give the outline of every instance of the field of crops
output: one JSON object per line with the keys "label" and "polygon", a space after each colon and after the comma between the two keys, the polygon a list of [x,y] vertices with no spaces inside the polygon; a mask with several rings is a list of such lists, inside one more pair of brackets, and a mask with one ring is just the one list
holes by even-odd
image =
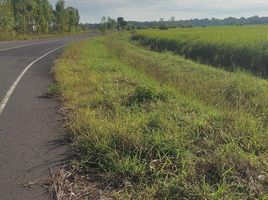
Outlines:
{"label": "field of crops", "polygon": [[161,30],[138,30],[132,37],[132,39],[140,41],[142,45],[158,51],[166,51],[164,50],[172,51],[187,58],[191,58],[200,62],[217,66],[222,66],[227,69],[232,71],[238,69],[243,69],[261,76],[268,76],[268,26],[264,25],[260,25],[258,26],[248,26],[218,27],[196,28]]}

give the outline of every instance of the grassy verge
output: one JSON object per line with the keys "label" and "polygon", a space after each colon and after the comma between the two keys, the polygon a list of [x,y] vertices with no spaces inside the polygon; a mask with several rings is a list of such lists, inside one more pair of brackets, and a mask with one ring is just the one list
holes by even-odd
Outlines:
{"label": "grassy verge", "polygon": [[[148,51],[137,47],[126,40],[126,36],[116,36],[106,38],[102,37],[72,45],[56,63],[55,73],[63,100],[64,106],[68,111],[68,124],[74,135],[74,143],[78,154],[76,162],[77,169],[87,172],[95,172],[103,175],[103,179],[112,185],[117,192],[115,196],[122,199],[134,198],[139,199],[249,199],[266,198],[268,181],[267,176],[268,171],[267,154],[268,149],[267,126],[267,106],[264,100],[267,95],[267,82],[243,73],[230,73],[194,63],[167,53],[162,54]],[[247,85],[244,80],[250,81]],[[254,103],[258,103],[257,109]]]}
{"label": "grassy verge", "polygon": [[268,98],[268,83],[266,80],[255,77],[245,72],[239,71],[235,73],[228,72],[219,69],[215,69],[211,66],[203,65],[190,61],[178,56],[175,56],[170,53],[156,53],[138,47],[128,42],[128,37],[123,36],[119,38],[121,39],[111,38],[107,44],[114,53],[119,57],[122,62],[127,63],[142,71],[148,75],[156,79],[160,82],[166,84],[171,85],[177,89],[182,94],[194,99],[198,99],[211,106],[231,111],[232,112],[235,108],[235,113],[249,113],[259,118],[262,122],[267,123],[268,117],[268,103],[264,100]]}
{"label": "grassy verge", "polygon": [[259,26],[225,27],[193,28],[191,29],[173,29],[164,31],[156,30],[139,30],[132,38],[141,42],[141,44],[154,50],[161,51],[169,50],[175,53],[204,63],[222,67],[231,71],[238,69],[244,69],[261,76],[268,76],[268,59],[267,38],[268,26],[264,25],[257,25]]}

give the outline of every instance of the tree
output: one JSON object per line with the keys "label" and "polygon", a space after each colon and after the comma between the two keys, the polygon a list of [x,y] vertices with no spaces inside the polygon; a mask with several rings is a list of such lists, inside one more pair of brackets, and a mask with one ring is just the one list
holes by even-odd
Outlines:
{"label": "tree", "polygon": [[107,19],[107,29],[110,30],[115,30],[116,29],[116,25],[117,23],[115,22],[117,21],[108,16]]}
{"label": "tree", "polygon": [[106,34],[107,30],[107,21],[105,16],[104,15],[101,19],[101,23],[100,30],[103,34]]}
{"label": "tree", "polygon": [[159,29],[162,30],[167,30],[168,28],[169,27],[165,24],[160,24]]}
{"label": "tree", "polygon": [[98,27],[103,34],[105,34],[108,30],[112,31],[116,29],[117,28],[117,24],[116,20],[111,18],[111,17],[108,16],[108,17],[103,16],[101,19],[101,25]]}
{"label": "tree", "polygon": [[118,17],[117,20],[117,27],[118,31],[123,30],[126,28],[127,24],[127,23],[124,19],[123,17]]}
{"label": "tree", "polygon": [[73,32],[77,30],[79,23],[79,14],[78,10],[72,7],[67,7],[65,13],[66,11],[65,16],[65,20],[67,25],[68,31],[69,32]]}
{"label": "tree", "polygon": [[55,7],[56,7],[55,12],[55,20],[56,28],[57,32],[58,32],[62,33],[67,31],[66,21],[66,17],[65,2],[64,0],[58,0]]}
{"label": "tree", "polygon": [[61,32],[61,33],[69,31],[71,32],[78,30],[80,18],[78,10],[72,7],[65,8],[65,0],[58,0],[54,12],[49,0],[0,0],[0,30],[2,33],[7,32],[15,32],[24,34],[31,33],[46,33],[54,31]]}
{"label": "tree", "polygon": [[172,27],[175,28],[176,27],[175,18],[173,15],[168,21],[168,27]]}
{"label": "tree", "polygon": [[49,2],[48,0],[37,0],[37,13],[35,19],[36,31],[39,33],[47,33],[52,30],[51,29],[51,28],[53,20],[53,11],[52,7]]}
{"label": "tree", "polygon": [[80,18],[79,10],[77,8],[76,11],[76,26],[78,27],[79,26]]}
{"label": "tree", "polygon": [[13,8],[11,2],[8,0],[0,0],[0,29],[1,33],[6,34],[12,33],[13,32],[14,24],[15,26],[15,21],[13,13]]}
{"label": "tree", "polygon": [[174,22],[175,21],[175,17],[173,15],[169,20],[169,21]]}
{"label": "tree", "polygon": [[165,22],[164,19],[165,18],[160,18],[159,27],[160,30],[167,30],[168,28],[168,27]]}
{"label": "tree", "polygon": [[27,4],[29,3],[25,1],[27,0],[12,0],[13,10],[14,11],[15,23],[16,24],[15,29],[18,33],[23,33],[23,34],[28,32],[28,20],[29,14],[27,17]]}

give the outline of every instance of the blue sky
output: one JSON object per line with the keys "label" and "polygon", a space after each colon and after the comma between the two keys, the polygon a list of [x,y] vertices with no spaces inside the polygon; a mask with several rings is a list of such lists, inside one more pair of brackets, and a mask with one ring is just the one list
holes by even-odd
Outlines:
{"label": "blue sky", "polygon": [[[231,16],[234,17],[247,17],[256,15],[263,16],[268,16],[268,0],[65,0],[67,6],[73,6],[79,9],[82,22],[99,22],[102,16],[110,16],[114,18],[121,16],[125,17],[126,20],[148,21],[159,20],[160,18],[169,19],[172,15],[178,20],[182,19],[203,18],[210,18],[214,17],[219,18],[223,18]],[[53,5],[57,0],[50,0]]]}

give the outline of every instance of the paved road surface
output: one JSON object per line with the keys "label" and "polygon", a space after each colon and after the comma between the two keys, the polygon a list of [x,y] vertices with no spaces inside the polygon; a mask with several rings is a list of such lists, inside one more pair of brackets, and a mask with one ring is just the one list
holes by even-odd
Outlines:
{"label": "paved road surface", "polygon": [[[29,200],[35,197],[34,199],[48,199],[48,194],[42,193],[45,191],[41,187],[35,186],[31,189],[27,189],[23,186],[26,183],[39,181],[48,175],[48,168],[55,167],[63,163],[66,156],[66,147],[58,142],[64,134],[61,122],[60,117],[57,113],[57,107],[56,102],[52,99],[47,98],[46,94],[49,86],[52,82],[51,67],[55,59],[62,53],[62,49],[54,50],[71,42],[88,38],[92,35],[84,35],[82,36],[75,36],[58,39],[51,39],[30,41],[12,42],[4,42],[0,43],[0,200]],[[20,79],[18,78],[29,64],[49,52],[50,53],[33,64],[24,75]],[[18,84],[13,83],[19,80]],[[12,95],[7,94],[12,92]]]}

